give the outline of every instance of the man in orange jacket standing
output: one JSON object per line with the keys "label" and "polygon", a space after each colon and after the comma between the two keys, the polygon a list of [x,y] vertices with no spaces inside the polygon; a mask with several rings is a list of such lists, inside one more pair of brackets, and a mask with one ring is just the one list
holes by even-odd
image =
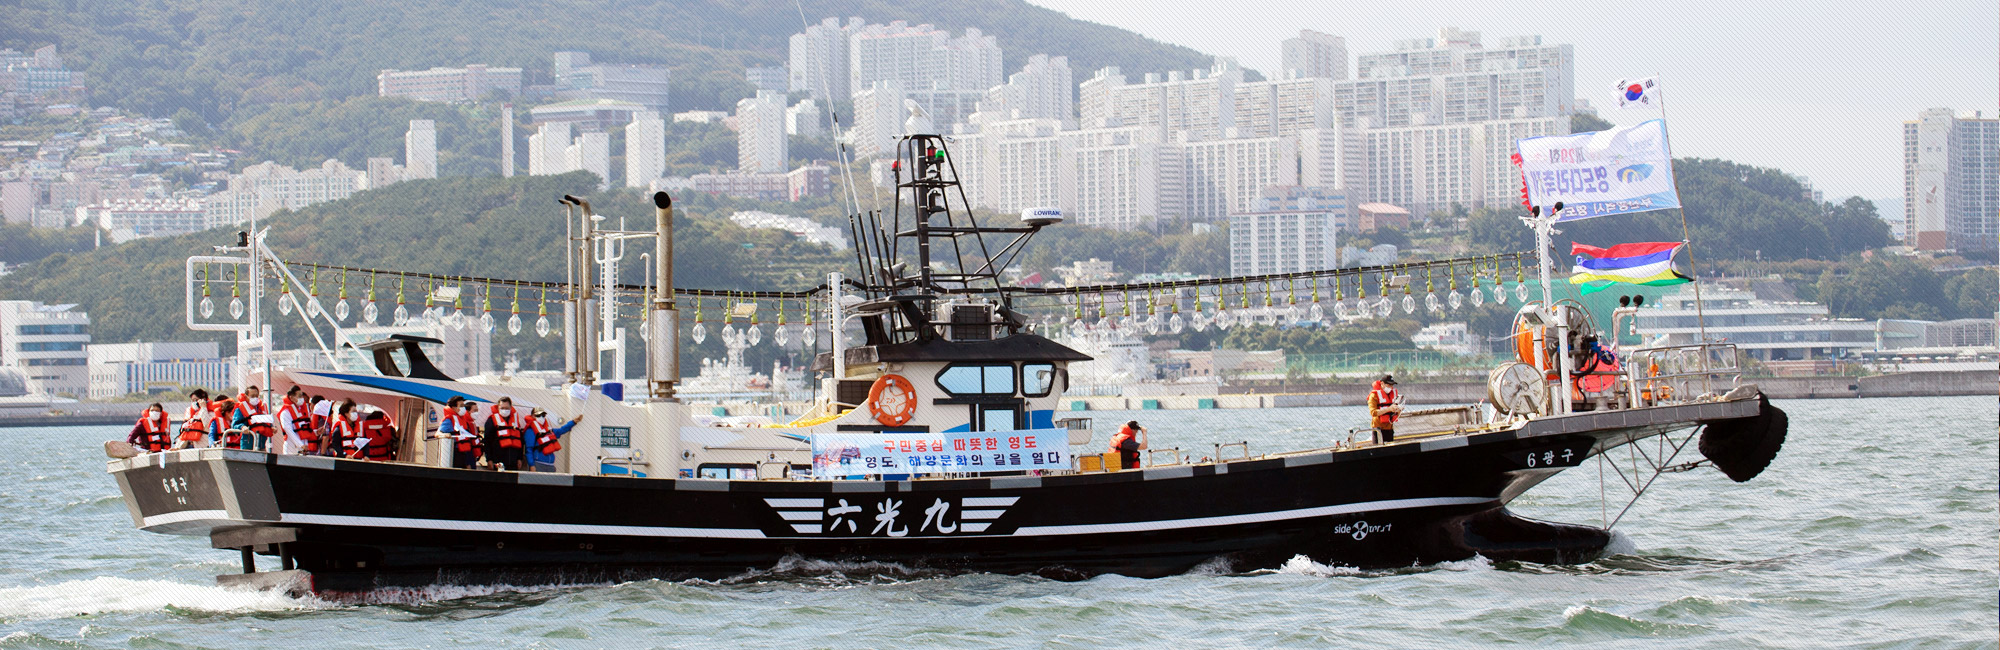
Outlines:
{"label": "man in orange jacket standing", "polygon": [[1135,421],[1129,421],[1111,438],[1110,451],[1118,453],[1120,460],[1120,469],[1135,469],[1140,467],[1140,451],[1147,449],[1147,443],[1145,437],[1146,430]]}

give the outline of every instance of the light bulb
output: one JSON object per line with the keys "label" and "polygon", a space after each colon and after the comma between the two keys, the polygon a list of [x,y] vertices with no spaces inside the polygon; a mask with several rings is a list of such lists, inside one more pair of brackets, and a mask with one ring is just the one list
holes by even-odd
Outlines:
{"label": "light bulb", "polygon": [[705,324],[697,321],[691,329],[691,339],[697,344],[703,343],[706,339],[707,333]]}
{"label": "light bulb", "polygon": [[1235,314],[1229,311],[1221,311],[1216,318],[1216,326],[1222,330],[1226,330],[1233,326],[1236,320]]}
{"label": "light bulb", "polygon": [[362,321],[370,326],[379,323],[380,310],[376,303],[372,302],[366,302],[363,307],[362,316]]}
{"label": "light bulb", "polygon": [[1325,311],[1319,302],[1313,302],[1308,309],[1308,320],[1317,323],[1325,324]]}
{"label": "light bulb", "polygon": [[1476,308],[1482,306],[1485,300],[1484,293],[1479,287],[1475,287],[1470,291],[1469,298],[1471,305]]}
{"label": "light bulb", "polygon": [[201,301],[199,307],[200,314],[204,318],[209,318],[213,316],[215,309],[212,298],[208,297],[204,297]]}
{"label": "light bulb", "polygon": [[737,331],[732,324],[726,323],[723,327],[720,332],[723,341],[725,345],[734,345],[737,338]]}
{"label": "light bulb", "polygon": [[408,323],[410,319],[409,312],[406,305],[398,304],[394,311],[392,316],[394,325],[398,326],[402,326]]}
{"label": "light bulb", "polygon": [[1196,312],[1191,320],[1191,324],[1196,332],[1205,332],[1209,325],[1209,317],[1203,312]]}
{"label": "light bulb", "polygon": [[1516,285],[1515,293],[1518,300],[1524,303],[1529,300],[1529,290],[1527,285],[1523,282]]}
{"label": "light bulb", "polygon": [[467,320],[463,312],[453,311],[446,319],[454,331],[463,331]]}
{"label": "light bulb", "polygon": [[1171,332],[1175,334],[1182,333],[1186,324],[1183,318],[1180,314],[1173,314],[1169,320],[1168,327]]}
{"label": "light bulb", "polygon": [[340,300],[335,304],[334,311],[335,318],[340,321],[344,321],[348,320],[351,314],[351,309],[347,300]]}
{"label": "light bulb", "polygon": [[519,335],[523,328],[522,319],[518,313],[513,313],[507,321],[507,328],[510,334],[515,335]]}
{"label": "light bulb", "polygon": [[489,311],[481,315],[479,320],[481,330],[490,334],[495,330],[495,319]]}
{"label": "light bulb", "polygon": [[1454,289],[1449,295],[1447,302],[1450,308],[1455,311],[1461,308],[1464,303],[1464,297],[1462,293]]}
{"label": "light bulb", "polygon": [[1503,286],[1496,285],[1493,290],[1493,299],[1497,305],[1505,305],[1508,301],[1508,293]]}
{"label": "light bulb", "polygon": [[1147,333],[1151,335],[1157,335],[1161,330],[1161,319],[1156,316],[1150,318],[1146,318],[1144,327]]}
{"label": "light bulb", "polygon": [[424,310],[422,313],[422,321],[426,326],[435,327],[439,326],[444,319],[442,309],[437,307],[433,307]]}
{"label": "light bulb", "polygon": [[280,296],[279,303],[279,310],[282,315],[290,315],[293,310],[294,299],[291,294],[287,293]]}
{"label": "light bulb", "polygon": [[745,335],[749,346],[755,346],[759,344],[763,338],[761,327],[756,325],[750,325],[744,335]]}
{"label": "light bulb", "polygon": [[1427,293],[1424,300],[1426,309],[1431,312],[1436,313],[1442,312],[1442,304],[1440,298],[1434,293]]}
{"label": "light bulb", "polygon": [[775,345],[781,348],[785,347],[789,344],[790,340],[789,328],[783,326],[779,326],[774,329],[773,338]]}
{"label": "light bulb", "polygon": [[538,336],[546,338],[551,334],[552,328],[546,316],[540,316],[535,325],[535,330]]}
{"label": "light bulb", "polygon": [[1394,306],[1393,300],[1387,297],[1382,297],[1377,304],[1377,315],[1381,318],[1388,318],[1393,314]]}
{"label": "light bulb", "polygon": [[1412,313],[1416,310],[1417,302],[1413,295],[1405,294],[1402,299],[1401,302],[1403,310],[1406,314]]}
{"label": "light bulb", "polygon": [[243,318],[245,310],[245,306],[243,302],[240,298],[232,298],[229,308],[232,319],[239,319]]}
{"label": "light bulb", "polygon": [[1345,320],[1349,318],[1350,314],[1350,309],[1345,301],[1335,301],[1334,306],[1334,315],[1337,320]]}
{"label": "light bulb", "polygon": [[316,298],[309,298],[306,304],[306,312],[309,317],[319,317],[323,311],[320,301]]}
{"label": "light bulb", "polygon": [[803,347],[811,348],[816,345],[817,337],[816,332],[816,328],[809,325],[802,328],[801,335],[801,343]]}

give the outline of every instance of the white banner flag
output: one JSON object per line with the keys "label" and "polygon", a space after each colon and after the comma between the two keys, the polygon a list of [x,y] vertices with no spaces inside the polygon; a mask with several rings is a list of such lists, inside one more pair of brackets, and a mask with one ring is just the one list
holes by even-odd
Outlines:
{"label": "white banner flag", "polygon": [[1670,154],[1663,120],[1651,120],[1631,127],[1604,131],[1523,139],[1518,142],[1530,203],[1548,211],[1558,202],[1565,204],[1560,221],[1681,207],[1673,180]]}
{"label": "white banner flag", "polygon": [[1643,108],[1656,109],[1660,107],[1657,77],[1645,77],[1647,78],[1619,80],[1615,86],[1615,105],[1620,108]]}
{"label": "white banner flag", "polygon": [[1066,428],[982,432],[834,433],[811,434],[810,441],[814,453],[813,474],[819,478],[897,474],[974,473],[1006,471],[1070,469]]}

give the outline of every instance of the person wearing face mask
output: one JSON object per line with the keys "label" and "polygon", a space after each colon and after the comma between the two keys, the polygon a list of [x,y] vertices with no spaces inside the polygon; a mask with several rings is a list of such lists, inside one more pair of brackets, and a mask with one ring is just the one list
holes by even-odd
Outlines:
{"label": "person wearing face mask", "polygon": [[210,405],[209,433],[210,433],[210,447],[239,448],[241,439],[246,430],[232,424],[233,415],[236,411],[236,401],[227,395],[220,397]]}
{"label": "person wearing face mask", "polygon": [[332,437],[332,426],[336,404],[323,396],[316,395],[309,399],[312,406],[309,415],[309,425],[316,438],[308,441],[312,448],[309,453],[319,455],[331,455],[339,450]]}
{"label": "person wearing face mask", "polygon": [[356,447],[356,442],[360,434],[359,407],[353,399],[346,399],[336,408],[331,428],[331,434],[327,442],[329,455],[342,456],[349,456]]}
{"label": "person wearing face mask", "polygon": [[516,412],[510,398],[502,396],[488,414],[482,428],[487,460],[495,469],[519,470],[523,459],[524,437],[524,425],[522,415]]}
{"label": "person wearing face mask", "polygon": [[236,406],[231,418],[231,428],[244,429],[239,445],[241,449],[264,451],[269,450],[269,440],[275,433],[273,425],[270,421],[271,409],[264,399],[257,385],[249,385],[235,399]]}
{"label": "person wearing face mask", "polygon": [[166,450],[172,442],[173,433],[172,425],[161,404],[153,403],[148,406],[147,410],[128,435],[127,441],[141,452],[154,453]]}
{"label": "person wearing face mask", "polygon": [[447,402],[439,419],[438,437],[449,441],[452,451],[452,467],[460,469],[474,469],[480,454],[480,434],[470,423],[470,412],[472,408],[463,397],[454,396]]}
{"label": "person wearing face mask", "polygon": [[308,410],[303,390],[295,384],[287,391],[284,400],[277,413],[277,428],[285,442],[283,453],[295,455],[311,453],[307,438],[316,436],[310,431]]}
{"label": "person wearing face mask", "polygon": [[200,446],[202,439],[209,436],[211,414],[208,394],[205,389],[196,389],[189,393],[190,403],[182,423],[179,439],[173,448],[180,449],[192,448]]}
{"label": "person wearing face mask", "polygon": [[532,440],[526,451],[527,466],[530,471],[545,472],[552,472],[556,471],[554,454],[561,449],[560,437],[570,432],[580,421],[581,415],[568,421],[559,427],[552,428],[546,409],[537,408],[532,411],[528,423],[528,434]]}

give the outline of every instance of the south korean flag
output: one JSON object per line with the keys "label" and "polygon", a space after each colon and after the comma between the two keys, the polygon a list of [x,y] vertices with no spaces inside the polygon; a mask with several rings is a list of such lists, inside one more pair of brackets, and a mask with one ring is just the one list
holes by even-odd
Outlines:
{"label": "south korean flag", "polygon": [[1615,105],[1622,109],[1636,108],[1659,109],[1659,90],[1656,77],[1619,80],[1615,86]]}

